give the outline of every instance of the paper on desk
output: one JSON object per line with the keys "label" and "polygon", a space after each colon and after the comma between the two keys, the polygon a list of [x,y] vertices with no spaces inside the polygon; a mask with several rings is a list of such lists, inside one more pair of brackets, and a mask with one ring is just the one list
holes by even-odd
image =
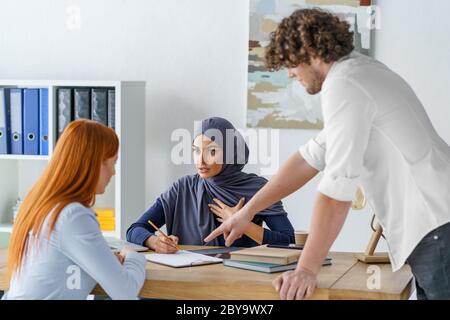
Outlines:
{"label": "paper on desk", "polygon": [[209,264],[220,263],[224,260],[222,259],[208,256],[204,255],[183,250],[181,250],[173,254],[150,254],[144,255],[148,261],[169,266],[178,268],[181,267],[188,267]]}

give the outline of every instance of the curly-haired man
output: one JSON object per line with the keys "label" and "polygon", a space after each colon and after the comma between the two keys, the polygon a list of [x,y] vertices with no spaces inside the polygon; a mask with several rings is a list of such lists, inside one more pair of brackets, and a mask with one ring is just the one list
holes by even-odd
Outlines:
{"label": "curly-haired man", "polygon": [[311,95],[321,92],[324,129],[319,135],[300,148],[280,169],[278,173],[240,210],[211,234],[206,241],[223,233],[229,243],[240,237],[255,214],[297,190],[323,170],[323,177],[319,185],[308,240],[303,251],[296,270],[285,273],[273,282],[282,299],[302,299],[312,297],[316,284],[316,276],[331,246],[341,230],[358,187],[362,188],[384,230],[393,270],[397,271],[408,261],[416,280],[418,299],[450,299],[450,147],[437,134],[421,103],[409,85],[398,75],[376,60],[353,52],[353,35],[348,24],[332,14],[316,9],[306,9],[297,11],[283,20],[272,34],[266,52],[266,65],[271,70],[288,69],[289,76],[299,81]]}

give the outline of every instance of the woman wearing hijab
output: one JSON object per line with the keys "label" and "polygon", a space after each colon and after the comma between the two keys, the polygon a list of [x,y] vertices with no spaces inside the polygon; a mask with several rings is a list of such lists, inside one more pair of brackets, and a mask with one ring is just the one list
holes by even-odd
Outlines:
{"label": "woman wearing hijab", "polygon": [[[183,177],[177,181],[165,192],[156,201],[142,217],[127,230],[127,240],[134,243],[145,246],[160,253],[173,253],[177,251],[175,244],[195,245],[224,246],[225,242],[224,238],[220,237],[208,243],[202,241],[205,237],[242,207],[259,190],[268,182],[265,178],[242,172],[243,167],[248,163],[249,150],[242,136],[229,121],[221,118],[210,118],[203,121],[194,134],[194,140],[192,145],[197,174]],[[240,247],[249,247],[264,244],[282,244],[286,245],[294,242],[294,230],[280,201],[263,211],[257,214],[242,238],[235,241],[233,246]],[[149,220],[159,227],[166,225],[170,240],[161,235],[155,235],[156,230],[148,223]],[[262,228],[263,221],[269,229]]]}

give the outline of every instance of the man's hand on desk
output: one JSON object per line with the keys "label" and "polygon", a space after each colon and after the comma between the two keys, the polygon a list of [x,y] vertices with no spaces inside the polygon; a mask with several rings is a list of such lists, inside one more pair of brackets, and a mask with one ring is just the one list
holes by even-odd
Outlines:
{"label": "man's hand on desk", "polygon": [[276,291],[280,294],[280,298],[283,300],[303,300],[310,299],[313,294],[316,287],[317,277],[314,273],[301,267],[297,267],[296,271],[289,271],[284,273],[278,277],[273,281],[273,285]]}
{"label": "man's hand on desk", "polygon": [[340,231],[346,219],[351,203],[351,202],[338,201],[320,193],[318,194],[315,205],[310,229],[310,233],[304,249],[302,253],[296,270],[284,274],[274,281],[274,286],[280,294],[280,299],[309,299],[313,294],[316,284],[316,276],[319,272],[323,262],[328,253],[330,248]]}

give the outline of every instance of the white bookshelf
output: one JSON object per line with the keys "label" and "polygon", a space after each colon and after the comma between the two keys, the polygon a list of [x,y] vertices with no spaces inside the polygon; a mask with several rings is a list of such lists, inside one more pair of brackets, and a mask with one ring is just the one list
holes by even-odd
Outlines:
{"label": "white bookshelf", "polygon": [[104,195],[97,196],[96,208],[115,208],[115,231],[105,231],[103,235],[124,238],[127,229],[137,216],[144,212],[145,162],[145,82],[129,81],[74,81],[66,80],[60,81],[34,80],[30,81],[20,80],[0,80],[0,87],[23,88],[48,88],[49,96],[49,156],[11,155],[0,155],[0,233],[10,233],[12,229],[13,212],[12,208],[19,197],[23,199],[42,173],[51,157],[54,148],[57,129],[57,98],[57,88],[64,87],[115,88],[115,129],[120,141],[120,147],[119,156],[116,167],[116,175],[111,181]]}
{"label": "white bookshelf", "polygon": [[30,155],[7,155],[1,154],[0,156],[0,160],[34,160],[47,161],[51,158],[48,156]]}

